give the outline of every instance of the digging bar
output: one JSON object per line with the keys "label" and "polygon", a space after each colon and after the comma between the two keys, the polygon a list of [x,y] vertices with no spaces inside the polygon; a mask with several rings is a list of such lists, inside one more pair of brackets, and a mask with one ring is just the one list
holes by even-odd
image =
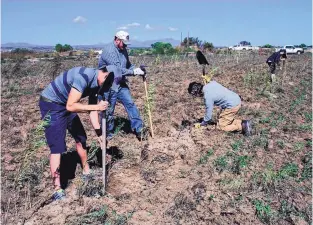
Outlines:
{"label": "digging bar", "polygon": [[102,160],[103,178],[103,191],[105,194],[106,184],[106,113],[105,109],[102,113]]}

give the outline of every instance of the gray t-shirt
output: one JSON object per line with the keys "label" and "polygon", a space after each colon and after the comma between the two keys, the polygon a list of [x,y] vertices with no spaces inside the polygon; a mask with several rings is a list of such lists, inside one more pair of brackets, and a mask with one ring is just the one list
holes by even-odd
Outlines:
{"label": "gray t-shirt", "polygon": [[241,102],[239,95],[231,91],[215,81],[211,81],[203,87],[204,98],[206,107],[206,114],[204,118],[205,121],[209,121],[212,117],[212,113],[214,105],[217,106],[221,107],[223,109],[232,108],[237,106],[242,103]]}
{"label": "gray t-shirt", "polygon": [[71,88],[75,88],[77,90],[82,93],[82,98],[88,96],[89,96],[89,103],[95,104],[97,101],[97,95],[99,90],[99,86],[97,81],[98,71],[97,69],[91,68],[79,67],[75,67],[71,69],[62,73],[44,89],[41,95],[46,98],[54,102],[62,104],[66,104],[68,97]]}

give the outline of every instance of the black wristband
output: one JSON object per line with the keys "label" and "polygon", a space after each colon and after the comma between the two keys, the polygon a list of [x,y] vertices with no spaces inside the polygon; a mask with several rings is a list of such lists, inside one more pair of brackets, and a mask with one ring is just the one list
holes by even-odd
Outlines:
{"label": "black wristband", "polygon": [[100,137],[102,134],[102,129],[100,127],[99,129],[95,129],[95,131],[98,137]]}

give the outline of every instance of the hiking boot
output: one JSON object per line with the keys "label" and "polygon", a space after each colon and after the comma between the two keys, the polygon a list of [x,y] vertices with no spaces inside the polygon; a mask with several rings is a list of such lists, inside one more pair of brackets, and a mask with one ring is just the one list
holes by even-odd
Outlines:
{"label": "hiking boot", "polygon": [[250,120],[243,120],[241,126],[242,124],[242,133],[246,136],[250,136],[252,135],[252,131],[251,122]]}
{"label": "hiking boot", "polygon": [[65,196],[65,191],[63,189],[59,189],[53,193],[52,197],[52,201],[60,200],[64,199],[66,195]]}
{"label": "hiking boot", "polygon": [[136,136],[139,141],[144,141],[148,139],[148,131],[147,133],[146,129],[142,129],[141,131],[137,132],[136,131]]}

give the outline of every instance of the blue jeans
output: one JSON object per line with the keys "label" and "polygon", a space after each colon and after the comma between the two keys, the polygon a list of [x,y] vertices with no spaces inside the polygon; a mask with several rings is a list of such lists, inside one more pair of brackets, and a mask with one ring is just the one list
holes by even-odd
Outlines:
{"label": "blue jeans", "polygon": [[106,112],[107,120],[107,134],[111,136],[114,132],[114,113],[116,102],[118,101],[122,103],[128,115],[128,117],[130,121],[132,131],[137,133],[141,131],[143,126],[143,123],[140,117],[139,111],[136,106],[132,99],[130,91],[128,86],[124,83],[119,87],[118,92],[112,90],[108,91],[110,92],[104,93],[105,99],[109,99],[110,106]]}

